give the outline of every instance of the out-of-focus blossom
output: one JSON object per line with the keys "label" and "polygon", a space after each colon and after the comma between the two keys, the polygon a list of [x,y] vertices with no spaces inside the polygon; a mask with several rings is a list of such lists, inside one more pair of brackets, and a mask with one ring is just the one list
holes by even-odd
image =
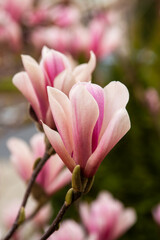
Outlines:
{"label": "out-of-focus blossom", "polygon": [[50,10],[50,17],[53,22],[57,25],[61,27],[66,27],[77,24],[80,20],[80,12],[78,8],[72,5],[64,5],[60,4],[54,7],[54,8]]}
{"label": "out-of-focus blossom", "polygon": [[76,240],[74,239],[79,240],[83,240],[85,239],[85,235],[83,230],[81,226],[74,221],[72,220],[68,220],[64,221],[61,225],[60,229],[57,231],[53,233],[49,239],[50,240]]}
{"label": "out-of-focus blossom", "polygon": [[33,10],[27,13],[26,12],[25,21],[26,25],[32,26],[39,25],[46,23],[48,20],[48,9],[44,8],[40,8]]}
{"label": "out-of-focus blossom", "polygon": [[98,19],[93,19],[90,24],[89,27],[88,31],[89,31],[88,51],[92,50],[95,54],[97,58],[101,58],[105,57],[110,54],[119,46],[121,42],[120,39],[122,39],[122,34],[120,28],[116,27],[113,26],[113,27],[108,24],[107,24],[105,19],[97,18]]}
{"label": "out-of-focus blossom", "polygon": [[130,122],[128,114],[125,108],[129,98],[129,94],[127,89],[121,82],[112,82],[103,89],[99,85],[88,83],[78,83],[70,90],[69,98],[62,92],[54,88],[48,88],[49,101],[54,120],[59,133],[51,129],[46,125],[44,123],[44,130],[50,142],[57,153],[61,158],[65,164],[70,169],[71,173],[76,165],[80,165],[84,175],[87,177],[92,177],[96,172],[100,164],[105,157],[120,139],[126,134],[130,127]]}
{"label": "out-of-focus blossom", "polygon": [[1,10],[0,11],[0,42],[4,43],[5,45],[7,42],[10,47],[11,48],[16,51],[20,49],[21,48],[22,38],[21,30],[18,24],[14,21],[12,19],[5,11]]}
{"label": "out-of-focus blossom", "polygon": [[156,114],[160,111],[160,98],[158,93],[156,89],[154,88],[150,88],[146,90],[145,93],[145,101],[151,113]]}
{"label": "out-of-focus blossom", "polygon": [[122,32],[120,28],[115,26],[111,27],[108,23],[106,27],[106,21],[101,20],[97,19],[90,22],[89,26],[84,26],[79,23],[75,27],[69,28],[60,28],[56,26],[52,27],[44,28],[46,27],[41,27],[37,29],[32,33],[31,37],[31,41],[35,46],[37,48],[41,49],[43,45],[56,49],[58,51],[65,53],[69,53],[76,58],[82,55],[88,58],[90,51],[93,51],[97,58],[104,58],[110,54],[119,47],[121,43],[120,38],[122,41]]}
{"label": "out-of-focus blossom", "polygon": [[76,67],[72,70],[72,65],[69,59],[64,55],[54,50],[51,50],[44,47],[42,51],[42,58],[39,65],[35,60],[29,56],[22,56],[22,59],[26,72],[21,72],[15,75],[13,79],[14,85],[20,90],[30,103],[36,115],[38,121],[42,120],[45,123],[54,129],[54,122],[52,116],[51,118],[51,113],[48,100],[47,90],[47,86],[58,88],[66,94],[68,94],[72,86],[78,81],[90,81],[91,77],[91,74],[95,67],[95,57],[92,52],[89,62],[87,64],[83,64]]}
{"label": "out-of-focus blossom", "polygon": [[117,200],[114,199],[110,193],[106,192],[102,192],[94,202],[92,202],[90,206],[86,203],[81,204],[80,207],[80,212],[82,220],[87,230],[90,235],[90,240],[112,240],[116,239],[126,232],[135,222],[136,220],[136,216],[135,211],[131,208],[127,208],[125,209],[122,203]]}
{"label": "out-of-focus blossom", "polygon": [[45,205],[44,207],[40,209],[40,210],[35,216],[33,219],[34,223],[36,226],[41,227],[45,225],[47,223],[51,216],[52,210],[50,205]]}
{"label": "out-of-focus blossom", "polygon": [[152,214],[154,219],[156,223],[160,226],[160,204],[159,204],[153,209]]}
{"label": "out-of-focus blossom", "polygon": [[11,16],[13,20],[18,22],[22,19],[24,15],[27,10],[31,9],[33,2],[33,0],[23,0],[23,5],[21,0],[4,0],[4,2],[2,4],[4,10]]}
{"label": "out-of-focus blossom", "polygon": [[[16,218],[17,214],[19,210],[20,205],[20,201],[17,200],[16,202],[15,200],[8,206],[7,207],[3,212],[3,220],[5,227],[9,229],[13,224]],[[43,225],[48,221],[51,216],[51,209],[50,205],[46,205],[37,213],[33,219],[34,224],[39,227]],[[30,206],[27,210],[26,214],[26,218],[30,216],[31,213],[32,215],[32,211],[34,211],[33,207]]]}
{"label": "out-of-focus blossom", "polygon": [[[44,28],[46,27],[40,27],[36,29],[35,30],[31,35],[30,40],[34,45],[36,48],[41,49],[44,44],[48,47],[56,49],[56,50],[66,54],[70,54],[76,58],[82,53],[88,56],[89,55],[88,44],[89,41],[87,29],[81,25],[80,24],[73,28],[72,29],[66,28],[60,28],[56,26],[52,27]],[[87,55],[86,53],[87,50]]]}
{"label": "out-of-focus blossom", "polygon": [[[35,235],[36,231],[34,230],[37,230],[37,232],[40,227],[40,229],[46,225],[49,220],[50,219],[52,210],[50,205],[45,205],[44,207],[40,209],[38,213],[32,218],[30,227],[28,228],[27,229],[22,227],[21,229],[14,234],[13,238],[14,240],[27,239],[29,239],[24,236],[26,236],[28,235],[28,229],[32,235],[33,230]],[[12,204],[7,205],[2,214],[2,220],[3,224],[6,229],[10,229],[12,226],[17,216],[20,206],[20,201],[18,200],[14,200],[10,203]],[[31,206],[32,204],[27,208],[26,209],[25,214],[26,220],[32,214],[34,210],[33,206]]]}
{"label": "out-of-focus blossom", "polygon": [[[34,162],[36,159],[42,157],[44,154],[45,150],[44,135],[42,134],[36,134],[31,138],[30,143],[31,147],[28,146],[27,143],[22,140],[17,138],[13,138],[9,139],[7,143],[8,147],[11,152],[11,160],[17,171],[23,180],[28,181],[30,178],[32,174]],[[55,155],[51,156],[44,166],[42,170],[40,172],[36,180],[36,184],[37,182],[44,190],[48,195],[52,194],[70,182],[71,178],[71,175],[68,169],[64,168],[64,164],[56,153]]]}

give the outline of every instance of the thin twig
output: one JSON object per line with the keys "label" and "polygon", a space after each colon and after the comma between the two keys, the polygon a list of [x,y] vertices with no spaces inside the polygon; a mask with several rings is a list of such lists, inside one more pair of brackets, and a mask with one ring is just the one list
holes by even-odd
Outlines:
{"label": "thin twig", "polygon": [[74,202],[81,197],[82,193],[78,192],[75,192],[73,196],[73,198],[72,203],[68,205],[65,201],[61,208],[56,217],[48,229],[40,239],[40,240],[44,240],[48,239],[48,237],[52,234],[57,230],[58,230],[60,221],[61,221],[64,215],[67,210],[72,204]]}
{"label": "thin twig", "polygon": [[21,205],[15,221],[12,227],[7,234],[2,240],[9,240],[21,224],[20,222],[19,224],[19,218],[21,213],[21,209],[24,208],[25,208],[27,202],[31,192],[33,186],[36,179],[36,178],[44,165],[49,158],[53,153],[53,149],[50,149],[50,151],[46,151],[46,152],[39,162],[34,170],[29,182],[23,198],[22,203]]}
{"label": "thin twig", "polygon": [[69,207],[70,206],[68,206],[64,203],[61,208],[59,212],[53,222],[48,229],[40,239],[41,240],[45,240],[54,232],[58,229],[59,224],[63,217],[66,211]]}

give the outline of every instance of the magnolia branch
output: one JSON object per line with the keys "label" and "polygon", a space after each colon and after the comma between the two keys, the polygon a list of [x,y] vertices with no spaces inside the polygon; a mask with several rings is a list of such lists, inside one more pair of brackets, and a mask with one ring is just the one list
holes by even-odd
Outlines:
{"label": "magnolia branch", "polygon": [[67,210],[72,204],[74,202],[81,197],[82,193],[78,192],[74,192],[74,190],[72,189],[70,189],[67,194],[66,196],[66,200],[62,206],[56,217],[48,229],[40,239],[41,240],[45,240],[57,230],[58,230],[59,226],[59,224],[61,221],[64,215]]}
{"label": "magnolia branch", "polygon": [[2,240],[9,240],[18,228],[23,222],[25,219],[25,207],[27,203],[29,197],[31,193],[32,188],[35,182],[36,178],[44,165],[46,162],[50,157],[53,153],[53,148],[51,148],[47,151],[46,151],[44,155],[41,159],[37,164],[34,170],[29,182],[23,198],[21,205],[19,210],[15,221],[12,227],[7,234]]}
{"label": "magnolia branch", "polygon": [[45,240],[53,233],[59,228],[59,224],[63,217],[67,209],[78,199],[84,194],[88,193],[90,190],[92,186],[94,180],[94,176],[90,178],[88,178],[84,177],[81,169],[80,165],[77,165],[74,169],[72,173],[72,188],[69,189],[65,197],[65,201],[59,212],[54,220],[48,229],[40,239],[41,240]]}

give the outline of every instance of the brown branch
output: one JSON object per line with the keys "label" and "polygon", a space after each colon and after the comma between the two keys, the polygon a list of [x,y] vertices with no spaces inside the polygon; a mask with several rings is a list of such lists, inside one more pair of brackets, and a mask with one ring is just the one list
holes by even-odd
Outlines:
{"label": "brown branch", "polygon": [[66,201],[65,201],[61,208],[56,217],[48,229],[40,239],[40,240],[44,240],[48,239],[49,236],[53,234],[57,229],[58,231],[60,221],[61,221],[64,215],[67,210],[72,204],[74,202],[81,197],[82,193],[78,192],[73,192],[72,198],[72,202],[69,204],[68,205]]}
{"label": "brown branch", "polygon": [[64,203],[61,208],[59,212],[53,222],[48,229],[40,239],[40,240],[44,240],[46,239],[54,232],[58,229],[59,224],[63,217],[66,211],[69,207],[70,206],[68,206]]}

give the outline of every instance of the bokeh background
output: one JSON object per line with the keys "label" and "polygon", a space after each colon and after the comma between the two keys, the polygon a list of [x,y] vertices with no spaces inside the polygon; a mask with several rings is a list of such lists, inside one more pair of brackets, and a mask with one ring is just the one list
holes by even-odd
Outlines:
{"label": "bokeh background", "polygon": [[[0,160],[9,163],[9,153],[5,145],[7,139],[11,136],[19,136],[28,140],[36,130],[28,115],[28,104],[12,83],[12,78],[14,74],[23,69],[20,54],[29,54],[39,62],[42,46],[45,45],[71,55],[76,62],[80,63],[88,61],[89,50],[94,50],[97,57],[97,64],[92,80],[103,87],[111,81],[115,80],[120,81],[128,87],[130,94],[130,100],[127,106],[132,126],[130,130],[105,159],[98,170],[92,190],[83,199],[91,202],[101,190],[108,190],[118,199],[122,201],[126,206],[132,206],[137,211],[137,222],[120,240],[132,239],[143,240],[160,239],[160,230],[154,221],[152,215],[152,210],[160,201],[160,79],[160,0],[134,0],[130,1],[124,0],[56,1],[52,0],[48,1],[24,1],[23,9],[18,10],[14,16],[13,6],[9,8],[6,0],[0,0],[0,7]],[[73,20],[69,18],[68,22],[63,22],[62,16],[56,16],[55,6],[60,3],[74,6],[75,10]],[[55,194],[52,201],[55,214],[62,204],[67,187]],[[77,206],[66,214],[65,218],[72,217],[79,221]],[[88,35],[93,37],[99,36],[98,45],[94,41],[88,45]],[[68,15],[73,17],[73,11]]]}

